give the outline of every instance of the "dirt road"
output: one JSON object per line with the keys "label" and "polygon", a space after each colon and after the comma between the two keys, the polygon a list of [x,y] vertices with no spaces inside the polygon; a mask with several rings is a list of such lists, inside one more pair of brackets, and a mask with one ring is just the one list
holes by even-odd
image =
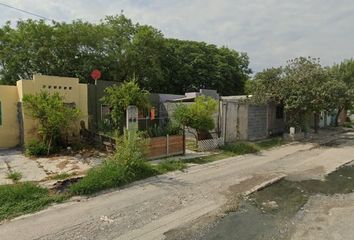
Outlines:
{"label": "dirt road", "polygon": [[72,202],[54,206],[42,212],[0,225],[0,240],[43,239],[135,239],[153,240],[164,239],[164,233],[211,212],[216,212],[228,202],[228,193],[234,188],[241,193],[285,175],[291,179],[321,178],[326,174],[333,171],[338,167],[354,160],[354,151],[353,133],[343,133],[336,136],[337,141],[325,146],[319,146],[313,143],[302,143],[288,145],[275,149],[257,154],[234,157],[204,165],[193,166],[185,172],[176,172],[145,180],[120,190],[105,194],[79,202]]}

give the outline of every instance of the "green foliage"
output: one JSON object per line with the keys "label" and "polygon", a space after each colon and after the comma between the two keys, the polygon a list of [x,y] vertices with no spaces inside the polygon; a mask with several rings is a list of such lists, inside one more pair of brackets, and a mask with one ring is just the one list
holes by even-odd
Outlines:
{"label": "green foliage", "polygon": [[149,137],[157,137],[169,135],[171,136],[174,135],[180,135],[182,130],[180,126],[180,125],[173,121],[169,121],[166,126],[160,126],[154,125],[147,129],[147,133]]}
{"label": "green foliage", "polygon": [[22,174],[21,173],[16,171],[13,171],[7,175],[7,178],[13,180],[14,182],[18,182],[22,177]]}
{"label": "green foliage", "polygon": [[30,142],[25,145],[25,154],[29,156],[36,156],[36,157],[48,155],[46,154],[51,151],[48,149],[48,145],[46,143],[38,141],[39,140],[31,140]]}
{"label": "green foliage", "polygon": [[38,146],[39,153],[46,145],[48,151],[59,141],[63,133],[65,133],[72,124],[78,119],[80,114],[79,110],[65,106],[63,99],[58,93],[51,94],[43,91],[34,95],[25,95],[23,98],[23,102],[24,110],[25,114],[31,117],[39,123],[39,127],[38,132],[42,139],[41,139],[44,144],[43,146],[36,145],[33,141],[33,145],[35,148]]}
{"label": "green foliage", "polygon": [[339,93],[335,95],[331,98],[333,99],[337,109],[337,118],[336,125],[338,120],[339,115],[342,110],[352,108],[354,101],[354,59],[345,60],[341,63],[335,65],[328,69],[331,75],[331,77],[341,83]]}
{"label": "green foliage", "polygon": [[275,68],[267,69],[257,74],[252,82],[248,84],[249,93],[253,95],[253,100],[257,103],[265,103],[269,101],[273,101],[284,105],[289,125],[305,128],[306,117],[310,114],[317,113],[323,110],[330,110],[335,108],[341,100],[345,91],[345,85],[332,74],[329,70],[322,67],[318,59],[301,57],[289,61],[285,67],[281,68]]}
{"label": "green foliage", "polygon": [[151,167],[151,165],[145,162],[135,162],[134,166],[126,166],[121,163],[112,160],[108,160],[101,165],[90,170],[84,178],[75,184],[70,187],[70,192],[74,194],[85,195],[92,194],[96,192],[124,185],[134,181],[146,178],[158,174],[156,170]]}
{"label": "green foliage", "polygon": [[140,133],[126,131],[124,135],[118,138],[116,145],[117,146],[115,154],[104,162],[103,164],[90,170],[84,178],[77,183],[71,186],[70,191],[75,194],[91,194],[106,189],[116,187],[157,174],[156,170],[152,168],[150,164],[146,163],[145,158],[146,160],[145,142]]}
{"label": "green foliage", "polygon": [[249,60],[246,54],[224,47],[220,47],[202,42],[186,41],[165,38],[160,31],[150,26],[135,23],[121,14],[116,16],[108,16],[97,24],[90,23],[77,20],[70,23],[56,22],[47,24],[44,20],[20,20],[15,28],[9,21],[0,30],[0,77],[3,83],[15,84],[18,79],[30,79],[34,73],[61,76],[74,76],[80,78],[81,83],[90,81],[90,72],[97,67],[102,71],[102,79],[120,82],[136,77],[140,86],[150,91],[183,94],[187,91],[198,90],[202,88],[212,88],[225,95],[239,94],[243,92],[244,82],[248,79],[249,69]]}
{"label": "green foliage", "polygon": [[218,48],[217,46],[203,42],[189,41],[183,41],[175,39],[166,39],[162,57],[163,67],[168,71],[164,71],[166,84],[164,89],[160,89],[160,92],[166,92],[179,94],[191,91],[197,91],[202,88],[216,89],[220,94],[227,95],[243,94],[245,81],[248,79],[248,74],[251,72],[248,66],[249,60],[247,55],[225,47]]}
{"label": "green foliage", "polygon": [[204,132],[208,132],[208,131],[213,129],[215,126],[213,115],[216,111],[218,102],[210,97],[200,96],[195,99],[195,102],[189,105],[184,104],[180,104],[176,109],[173,115],[174,118],[178,124],[195,129],[198,135]]}
{"label": "green foliage", "polygon": [[182,171],[187,168],[187,164],[181,161],[171,160],[167,161],[163,161],[160,163],[156,165],[153,165],[154,169],[155,169],[161,174],[163,174],[172,171],[178,171],[176,170]]}
{"label": "green foliage", "polygon": [[245,154],[254,153],[258,152],[260,150],[256,145],[252,143],[242,142],[236,142],[238,143],[228,144],[220,148],[225,151],[231,152],[236,155],[241,155]]}
{"label": "green foliage", "polygon": [[111,87],[105,88],[106,95],[102,98],[102,102],[107,105],[111,110],[110,115],[110,119],[115,127],[122,127],[123,121],[124,123],[125,112],[129,105],[133,105],[137,106],[139,110],[146,109],[149,105],[149,93],[145,90],[141,89],[138,84],[135,80],[125,82],[120,85],[115,85]]}
{"label": "green foliage", "polygon": [[20,215],[34,212],[40,210],[44,208],[50,204],[56,202],[61,202],[67,197],[63,195],[50,195],[48,190],[37,186],[31,183],[20,183],[12,185],[0,185],[0,221],[6,219],[12,218]]}
{"label": "green foliage", "polygon": [[70,187],[70,192],[74,194],[83,194],[85,195],[90,194],[107,189],[121,186],[132,182],[138,180],[176,170],[183,170],[186,166],[185,164],[175,161],[164,162],[157,165],[153,165],[146,162],[146,148],[145,150],[146,141],[142,138],[142,134],[140,133],[126,131],[125,134],[117,139],[117,148],[115,154],[106,160],[103,164],[88,171],[87,175],[77,183]]}

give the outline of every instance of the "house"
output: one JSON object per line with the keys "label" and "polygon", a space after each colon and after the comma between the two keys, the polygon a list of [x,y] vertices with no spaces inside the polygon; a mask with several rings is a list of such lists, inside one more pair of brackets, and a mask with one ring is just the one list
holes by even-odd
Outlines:
{"label": "house", "polygon": [[[35,121],[26,115],[22,106],[23,95],[39,93],[41,91],[47,91],[51,93],[58,92],[63,96],[65,103],[75,107],[79,109],[81,113],[81,117],[80,121],[84,121],[87,127],[88,121],[88,91],[87,84],[80,84],[78,78],[61,77],[41,75],[34,75],[32,80],[19,80],[15,86],[0,85],[0,148],[6,148],[18,146],[28,143],[29,141],[38,137],[38,127]],[[79,130],[79,124],[78,124],[74,134],[78,134]]]}
{"label": "house", "polygon": [[239,140],[254,140],[263,139],[273,135],[281,134],[284,132],[285,124],[283,107],[274,103],[270,103],[262,105],[256,105],[251,103],[248,100],[250,96],[243,95],[239,96],[233,96],[221,97],[220,104],[220,122],[221,136],[224,138],[225,142],[233,142]]}

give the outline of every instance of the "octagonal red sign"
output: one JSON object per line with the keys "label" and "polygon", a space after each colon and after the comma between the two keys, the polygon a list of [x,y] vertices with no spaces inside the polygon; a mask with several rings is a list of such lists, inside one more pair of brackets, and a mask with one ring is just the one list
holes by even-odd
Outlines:
{"label": "octagonal red sign", "polygon": [[98,69],[94,69],[91,73],[91,77],[95,80],[96,80],[100,79],[101,75],[101,73]]}

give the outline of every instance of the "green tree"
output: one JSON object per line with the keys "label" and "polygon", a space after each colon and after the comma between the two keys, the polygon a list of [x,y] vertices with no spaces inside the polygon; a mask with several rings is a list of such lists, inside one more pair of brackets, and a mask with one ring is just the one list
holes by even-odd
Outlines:
{"label": "green tree", "polygon": [[317,131],[319,113],[324,110],[329,110],[334,109],[337,103],[341,101],[340,97],[344,88],[343,83],[332,77],[329,71],[321,66],[319,59],[313,58],[307,58],[301,57],[289,61],[284,68],[276,68],[268,69],[260,73],[256,74],[255,79],[249,84],[250,92],[253,96],[253,100],[259,103],[265,103],[269,101],[274,101],[284,105],[289,125],[306,128],[307,118],[310,114],[314,114],[315,118],[315,130]]}
{"label": "green tree", "polygon": [[109,107],[111,111],[110,114],[110,119],[114,128],[117,128],[121,130],[124,124],[125,114],[128,106],[133,105],[137,106],[139,110],[146,109],[149,105],[149,92],[140,88],[138,84],[135,80],[125,82],[120,85],[114,85],[105,89],[106,95],[100,100]]}
{"label": "green tree", "polygon": [[64,104],[63,99],[58,93],[50,94],[44,91],[37,94],[31,95],[24,95],[23,100],[24,113],[32,118],[38,122],[39,126],[38,132],[41,138],[41,141],[45,143],[48,147],[48,155],[52,146],[60,142],[62,134],[66,132],[68,128],[77,121],[80,115],[80,111],[74,108],[68,107]]}
{"label": "green tree", "polygon": [[[212,98],[203,96],[195,98],[195,102],[189,105],[183,104],[178,105],[173,115],[173,117],[176,121],[180,125],[188,128],[189,132],[195,135],[196,141],[206,139],[210,130],[214,129],[215,125],[213,115],[216,110],[218,102]],[[196,132],[196,135],[192,130],[193,128]]]}
{"label": "green tree", "polygon": [[35,72],[50,75],[78,77],[82,83],[91,81],[90,72],[96,68],[101,70],[103,79],[121,83],[128,79],[135,78],[141,87],[150,91],[183,94],[187,91],[194,91],[203,88],[215,89],[223,95],[242,94],[244,90],[244,84],[250,72],[248,55],[228,48],[202,42],[166,39],[159,30],[151,26],[134,23],[124,15],[108,16],[97,24],[77,20],[70,23],[63,23],[53,22],[48,24],[44,21],[20,20],[15,28],[9,21],[0,30],[0,77],[2,83],[13,84],[19,79],[30,79]]}
{"label": "green tree", "polygon": [[345,60],[341,63],[340,64],[336,64],[330,68],[328,69],[331,75],[331,77],[341,83],[341,87],[340,92],[339,94],[335,96],[336,102],[335,100],[337,110],[336,119],[336,125],[338,125],[338,120],[339,116],[342,111],[346,111],[345,112],[353,106],[354,98],[354,59],[349,59],[351,60]]}

